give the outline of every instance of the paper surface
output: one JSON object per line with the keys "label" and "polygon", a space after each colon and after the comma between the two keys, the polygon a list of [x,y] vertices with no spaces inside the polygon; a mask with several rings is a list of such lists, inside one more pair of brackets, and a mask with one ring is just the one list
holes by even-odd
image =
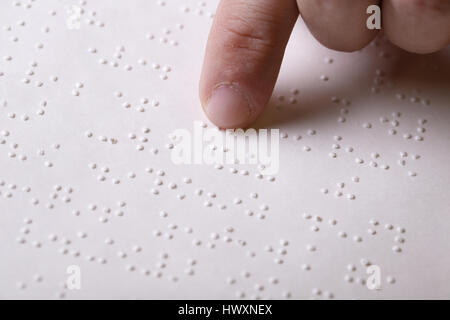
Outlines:
{"label": "paper surface", "polygon": [[[171,161],[170,134],[177,129],[193,130],[194,121],[206,121],[200,106],[197,87],[205,45],[217,1],[1,1],[0,6],[0,204],[0,298],[88,299],[92,298],[157,299],[312,299],[450,298],[449,183],[450,51],[424,56],[408,55],[380,38],[359,53],[343,54],[320,47],[300,20],[289,44],[273,100],[255,127],[281,129],[279,174],[261,178],[255,165],[176,165]],[[380,290],[368,290],[367,283],[371,265],[379,268]],[[80,289],[69,287],[67,280],[78,272]]]}

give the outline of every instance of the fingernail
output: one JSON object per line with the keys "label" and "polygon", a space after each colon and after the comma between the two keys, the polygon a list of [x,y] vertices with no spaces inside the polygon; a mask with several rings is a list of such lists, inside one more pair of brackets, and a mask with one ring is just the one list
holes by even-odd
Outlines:
{"label": "fingernail", "polygon": [[222,85],[214,89],[208,102],[205,108],[205,111],[209,119],[216,125],[221,128],[238,128],[246,124],[250,118],[251,110],[248,100],[244,94],[234,85]]}

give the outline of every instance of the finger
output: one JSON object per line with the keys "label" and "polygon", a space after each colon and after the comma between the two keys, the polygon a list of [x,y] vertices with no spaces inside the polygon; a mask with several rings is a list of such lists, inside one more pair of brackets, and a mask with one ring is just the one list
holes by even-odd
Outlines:
{"label": "finger", "polygon": [[383,27],[387,36],[391,42],[408,51],[418,53],[429,53],[434,52],[446,47],[450,42],[450,0],[384,0],[382,9],[383,15]]}
{"label": "finger", "polygon": [[298,15],[298,11],[295,0],[222,0],[219,5],[208,41],[200,83],[200,97],[205,113],[212,122],[222,128],[243,128],[251,124],[261,112],[271,96],[279,71],[286,45]]}
{"label": "finger", "polygon": [[376,35],[378,30],[369,30],[366,25],[367,18],[370,17],[366,14],[368,6],[379,4],[380,0],[297,0],[298,6],[302,17],[314,37],[323,45],[331,49],[348,52],[358,50],[367,45]]}

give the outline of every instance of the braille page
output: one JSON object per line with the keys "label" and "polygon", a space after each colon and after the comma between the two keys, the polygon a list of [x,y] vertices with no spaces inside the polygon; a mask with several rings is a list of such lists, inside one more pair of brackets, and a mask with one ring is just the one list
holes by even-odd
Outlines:
{"label": "braille page", "polygon": [[0,3],[0,298],[85,299],[101,298],[148,299],[339,299],[450,298],[449,191],[450,50],[423,56],[408,54],[389,44],[382,35],[361,51],[348,54],[328,50],[315,41],[300,19],[289,43],[276,88],[268,108],[257,122],[255,129],[279,129],[279,171],[272,175],[263,175],[256,164],[174,164],[171,153],[177,145],[172,134],[180,128],[193,133],[196,126],[206,130],[214,127],[204,116],[198,97],[198,84],[205,44],[218,1],[195,0],[127,1],[16,0]]}

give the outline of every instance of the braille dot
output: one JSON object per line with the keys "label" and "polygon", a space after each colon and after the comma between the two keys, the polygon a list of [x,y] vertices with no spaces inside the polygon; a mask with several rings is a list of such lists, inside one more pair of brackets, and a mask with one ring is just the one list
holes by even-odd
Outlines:
{"label": "braille dot", "polygon": [[352,272],[356,271],[356,266],[352,264],[348,264],[350,265],[347,265],[347,270]]}
{"label": "braille dot", "polygon": [[396,230],[398,233],[405,233],[406,231],[406,229],[402,227],[397,227]]}
{"label": "braille dot", "polygon": [[389,129],[388,131],[389,135],[394,135],[398,132],[394,129]]}
{"label": "braille dot", "polygon": [[395,278],[391,276],[387,276],[386,278],[386,282],[390,284],[394,284],[396,282]]}
{"label": "braille dot", "polygon": [[344,280],[349,283],[351,283],[355,280],[354,279],[353,277],[349,275],[345,275]]}
{"label": "braille dot", "polygon": [[342,238],[346,238],[347,236],[347,234],[345,232],[341,231],[338,233],[338,236]]}
{"label": "braille dot", "polygon": [[417,175],[417,173],[412,171],[408,171],[408,175],[411,177],[416,177]]}

